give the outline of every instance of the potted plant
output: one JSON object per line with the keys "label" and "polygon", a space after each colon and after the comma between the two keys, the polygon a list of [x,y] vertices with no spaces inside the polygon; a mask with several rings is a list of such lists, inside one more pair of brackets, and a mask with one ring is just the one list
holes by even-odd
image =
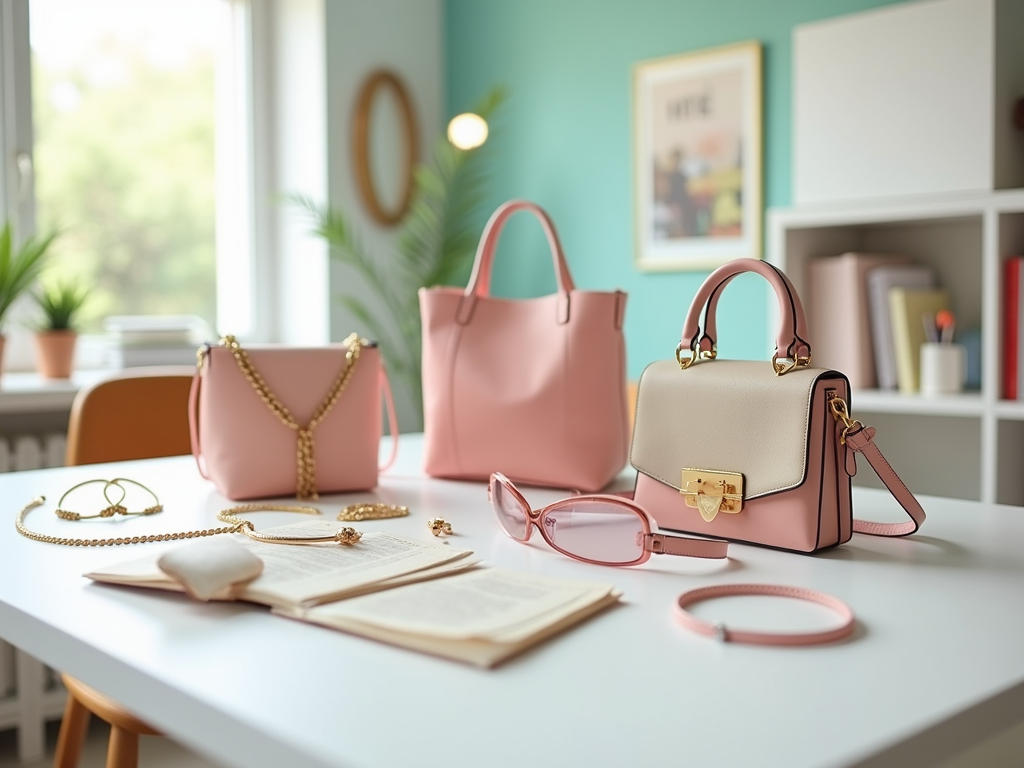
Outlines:
{"label": "potted plant", "polygon": [[[41,237],[30,237],[15,247],[13,228],[8,220],[0,233],[0,331],[6,313],[11,306],[36,280],[44,263],[44,257],[57,233],[53,232]],[[5,337],[0,332],[0,367],[1,367]]]}
{"label": "potted plant", "polygon": [[[343,210],[316,202],[302,195],[287,195],[287,199],[304,211],[312,224],[312,233],[324,238],[332,246],[331,256],[351,267],[366,281],[367,292],[340,296],[340,300],[379,342],[388,372],[407,385],[418,422],[422,423],[421,338],[419,288],[465,282],[472,265],[479,237],[477,214],[485,196],[485,175],[476,146],[461,150],[444,136],[435,142],[431,159],[416,169],[412,206],[402,220],[395,259],[400,267],[392,272],[381,268],[380,256],[362,249],[361,241]],[[494,87],[473,110],[473,114],[488,120],[506,99],[504,87]]]}
{"label": "potted plant", "polygon": [[44,285],[33,297],[43,314],[43,322],[35,336],[38,366],[43,378],[69,378],[72,372],[77,332],[75,328],[76,316],[87,300],[88,292],[86,288],[69,280]]}

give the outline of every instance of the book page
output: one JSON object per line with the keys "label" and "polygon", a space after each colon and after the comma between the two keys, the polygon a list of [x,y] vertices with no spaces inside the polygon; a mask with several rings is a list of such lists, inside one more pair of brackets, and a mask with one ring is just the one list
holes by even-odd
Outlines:
{"label": "book page", "polygon": [[395,589],[320,606],[301,612],[301,618],[327,624],[343,621],[347,627],[353,622],[384,627],[408,633],[448,638],[484,638],[505,642],[518,641],[604,597],[613,591],[612,586],[550,578],[500,569],[485,568],[434,581],[418,583]]}
{"label": "book page", "polygon": [[[432,541],[420,541],[382,532],[366,532],[356,545],[346,546],[328,542],[297,545],[269,544],[238,535],[233,538],[263,560],[264,571],[253,581],[217,595],[217,599],[241,599],[280,607],[310,605],[389,586],[390,579],[400,583],[417,578],[433,578],[433,569],[468,567],[479,561],[470,557],[472,552]],[[181,586],[160,570],[157,561],[161,552],[119,563],[85,574],[88,578],[103,582],[153,587],[181,591]],[[316,520],[268,529],[262,532],[288,536],[329,535],[344,524],[336,521]]]}
{"label": "book page", "polygon": [[[462,558],[471,552],[429,541],[419,541],[383,532],[368,532],[352,547],[327,542],[304,545],[271,545],[253,542],[255,552],[264,562],[264,572],[241,591],[239,597],[271,605],[311,605],[338,599],[351,590]],[[266,533],[296,535],[327,530],[331,533],[342,525],[334,521],[310,521],[287,526],[287,531],[267,528]]]}

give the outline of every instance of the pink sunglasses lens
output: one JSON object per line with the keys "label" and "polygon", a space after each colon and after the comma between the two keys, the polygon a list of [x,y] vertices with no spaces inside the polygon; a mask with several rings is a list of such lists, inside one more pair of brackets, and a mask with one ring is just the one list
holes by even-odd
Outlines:
{"label": "pink sunglasses lens", "polygon": [[626,564],[638,561],[643,554],[644,521],[636,512],[626,506],[606,501],[578,499],[565,501],[548,510],[542,522],[549,539],[555,546],[565,552],[587,559],[609,564]]}
{"label": "pink sunglasses lens", "polygon": [[515,495],[510,492],[503,483],[495,481],[492,485],[491,502],[500,524],[510,536],[520,541],[525,541],[530,523],[528,519],[529,510],[525,508]]}

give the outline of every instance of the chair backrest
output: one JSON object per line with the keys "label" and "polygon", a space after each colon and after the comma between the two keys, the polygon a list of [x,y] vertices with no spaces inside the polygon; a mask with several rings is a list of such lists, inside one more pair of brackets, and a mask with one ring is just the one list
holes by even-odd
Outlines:
{"label": "chair backrest", "polygon": [[73,403],[68,427],[66,462],[67,466],[191,454],[188,413],[188,399],[194,368],[173,366],[131,369],[79,391]]}

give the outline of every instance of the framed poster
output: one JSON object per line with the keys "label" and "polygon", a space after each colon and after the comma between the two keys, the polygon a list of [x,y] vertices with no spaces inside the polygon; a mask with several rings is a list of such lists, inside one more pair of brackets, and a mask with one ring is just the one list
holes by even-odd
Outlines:
{"label": "framed poster", "polygon": [[642,270],[676,270],[712,268],[738,257],[761,258],[762,178],[761,46],[757,41],[744,43],[636,64],[634,68],[633,92],[636,264]]}

